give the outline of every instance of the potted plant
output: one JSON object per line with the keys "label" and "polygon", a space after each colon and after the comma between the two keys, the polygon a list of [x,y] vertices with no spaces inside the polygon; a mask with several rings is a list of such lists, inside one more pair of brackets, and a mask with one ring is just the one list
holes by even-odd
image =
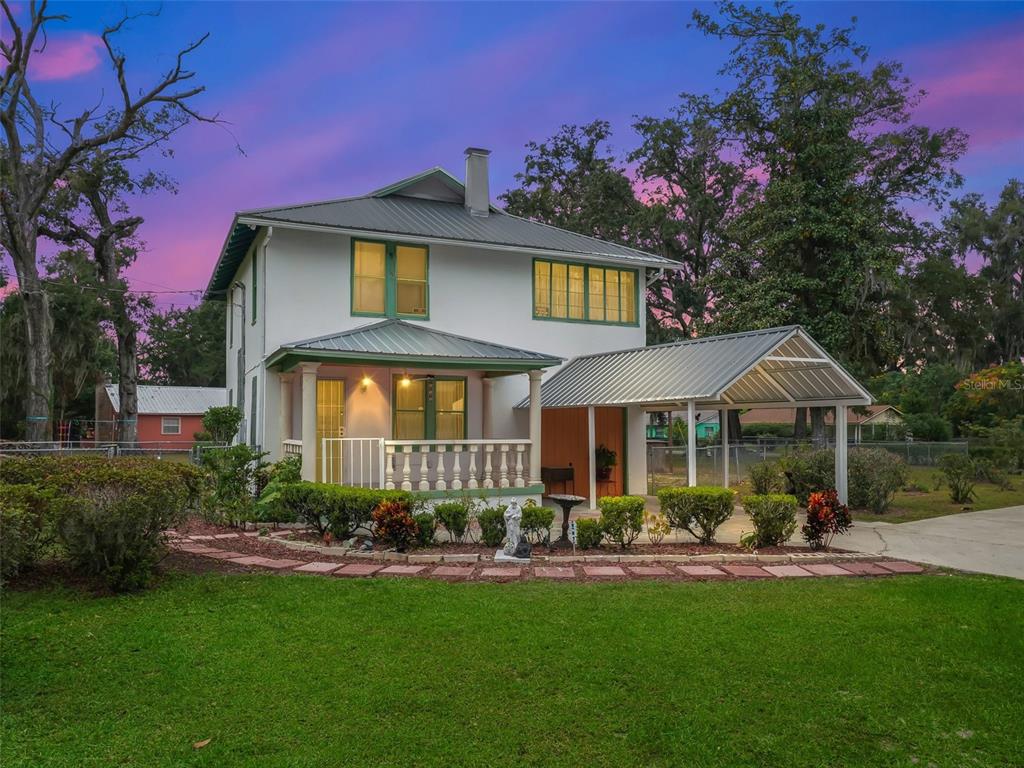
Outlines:
{"label": "potted plant", "polygon": [[611,478],[612,469],[617,463],[617,455],[615,451],[602,444],[595,449],[595,454],[596,474],[598,479],[603,480],[607,480]]}

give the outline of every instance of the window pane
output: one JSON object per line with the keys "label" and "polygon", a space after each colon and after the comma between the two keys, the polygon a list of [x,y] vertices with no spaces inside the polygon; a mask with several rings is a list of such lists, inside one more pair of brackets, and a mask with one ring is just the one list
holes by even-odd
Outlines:
{"label": "window pane", "polygon": [[466,385],[464,380],[437,380],[435,384],[435,438],[441,440],[462,440],[465,435],[465,393]]}
{"label": "window pane", "polygon": [[616,270],[606,270],[606,319],[610,322],[620,322],[619,279],[619,272]]}
{"label": "window pane", "polygon": [[427,249],[420,247],[397,245],[396,250],[396,306],[398,314],[425,316],[427,312]]}
{"label": "window pane", "polygon": [[569,318],[574,319],[584,319],[584,267],[580,266],[570,266],[568,271],[569,281]]}
{"label": "window pane", "polygon": [[604,298],[605,290],[605,285],[604,276],[605,270],[598,268],[591,267],[588,272],[589,290],[589,319],[597,321],[601,321],[605,320],[605,302]]}
{"label": "window pane", "polygon": [[534,315],[537,317],[551,317],[550,292],[550,283],[551,265],[549,262],[537,261],[534,265]]}
{"label": "window pane", "polygon": [[635,276],[634,272],[623,271],[620,275],[621,317],[622,321],[632,323],[636,322],[636,299]]}
{"label": "window pane", "polygon": [[407,385],[403,385],[401,377],[396,377],[394,381],[395,401],[395,414],[394,437],[401,440],[426,439],[426,416],[425,405],[426,381],[410,381]]}
{"label": "window pane", "polygon": [[552,263],[552,317],[563,318],[567,317],[567,268],[566,264]]}
{"label": "window pane", "polygon": [[372,243],[357,241],[354,247],[354,264],[353,311],[384,314],[386,307],[386,245],[379,243]]}

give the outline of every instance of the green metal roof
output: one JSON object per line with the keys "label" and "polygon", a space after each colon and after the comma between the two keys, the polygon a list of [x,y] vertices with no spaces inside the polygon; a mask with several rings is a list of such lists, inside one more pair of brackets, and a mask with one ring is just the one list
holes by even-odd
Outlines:
{"label": "green metal roof", "polygon": [[273,225],[338,229],[379,237],[440,240],[551,254],[655,268],[678,266],[672,260],[625,246],[512,215],[491,205],[489,216],[473,215],[463,205],[464,187],[455,177],[440,168],[434,168],[362,196],[245,211],[236,214],[229,234],[207,289],[206,298],[222,296],[228,287],[258,228]]}
{"label": "green metal roof", "polygon": [[436,330],[424,325],[396,319],[390,319],[342,332],[284,344],[268,360],[266,365],[287,369],[302,361],[395,365],[417,367],[463,368],[513,372],[540,369],[560,364],[562,358],[491,342],[474,339]]}

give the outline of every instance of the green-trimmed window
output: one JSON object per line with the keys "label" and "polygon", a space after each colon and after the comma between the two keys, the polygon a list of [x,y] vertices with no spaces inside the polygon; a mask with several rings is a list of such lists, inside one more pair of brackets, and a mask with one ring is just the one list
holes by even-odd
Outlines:
{"label": "green-trimmed window", "polygon": [[428,262],[429,254],[428,247],[390,242],[358,240],[352,240],[352,314],[359,315],[426,318],[428,314]]}
{"label": "green-trimmed window", "polygon": [[394,439],[401,440],[463,440],[466,436],[466,378],[429,377],[419,379],[396,375],[393,385],[393,398],[394,408],[393,431]]}
{"label": "green-trimmed window", "polygon": [[635,270],[608,268],[535,259],[534,264],[533,287],[534,317],[540,319],[563,320],[635,325],[637,321],[637,274]]}

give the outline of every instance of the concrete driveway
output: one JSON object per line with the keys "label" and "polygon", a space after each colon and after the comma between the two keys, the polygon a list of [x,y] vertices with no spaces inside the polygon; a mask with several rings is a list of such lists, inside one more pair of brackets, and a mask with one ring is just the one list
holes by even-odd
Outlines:
{"label": "concrete driveway", "polygon": [[835,547],[959,569],[1024,579],[1024,505],[999,509],[956,514],[908,523],[857,522],[848,534],[834,539]]}

